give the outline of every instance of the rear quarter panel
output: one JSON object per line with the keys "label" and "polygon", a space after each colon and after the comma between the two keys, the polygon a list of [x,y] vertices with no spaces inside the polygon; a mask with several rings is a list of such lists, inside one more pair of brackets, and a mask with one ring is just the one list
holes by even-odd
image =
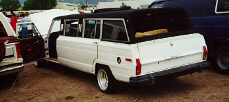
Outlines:
{"label": "rear quarter panel", "polygon": [[[108,65],[110,68],[112,72],[112,73],[116,79],[117,80],[125,82],[129,82],[129,78],[132,76],[136,76],[136,59],[139,58],[139,52],[138,54],[137,44],[129,44],[119,43],[115,42],[101,41],[98,46],[98,59],[94,61],[96,62],[94,63],[99,63],[101,64]],[[117,59],[119,58],[121,59],[121,63],[118,63]],[[131,61],[126,61],[126,58],[131,59]]]}

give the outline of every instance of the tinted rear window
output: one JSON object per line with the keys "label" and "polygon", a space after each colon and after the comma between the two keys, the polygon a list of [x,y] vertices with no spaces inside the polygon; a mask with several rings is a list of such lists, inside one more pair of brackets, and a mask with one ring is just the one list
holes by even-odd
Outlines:
{"label": "tinted rear window", "polygon": [[136,15],[135,16],[133,20],[133,26],[135,30],[136,34],[135,35],[136,38],[148,35],[154,35],[164,33],[168,33],[182,31],[193,29],[193,26],[189,19],[189,17],[183,12],[167,12],[163,13],[154,14],[148,13],[144,13]]}

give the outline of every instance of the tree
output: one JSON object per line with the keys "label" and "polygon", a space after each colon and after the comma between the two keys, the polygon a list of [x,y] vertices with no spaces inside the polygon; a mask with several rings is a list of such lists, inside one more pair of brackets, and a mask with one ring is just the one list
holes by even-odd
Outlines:
{"label": "tree", "polygon": [[0,4],[2,7],[2,11],[16,11],[19,7],[20,9],[21,5],[19,1],[20,0],[1,0]]}
{"label": "tree", "polygon": [[28,0],[24,2],[24,5],[22,9],[25,10],[46,10],[55,8],[57,4],[57,0]]}
{"label": "tree", "polygon": [[120,7],[120,8],[124,7],[128,7],[127,6],[123,1],[122,4]]}
{"label": "tree", "polygon": [[83,10],[87,7],[84,5],[82,5],[81,8]]}

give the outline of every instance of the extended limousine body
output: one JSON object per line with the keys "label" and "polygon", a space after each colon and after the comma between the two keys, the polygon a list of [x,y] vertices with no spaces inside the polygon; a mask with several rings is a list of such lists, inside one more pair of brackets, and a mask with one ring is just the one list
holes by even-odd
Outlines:
{"label": "extended limousine body", "polygon": [[107,12],[104,10],[99,10],[95,13],[91,14],[78,14],[62,16],[54,18],[47,37],[44,39],[45,57],[34,62],[37,67],[43,66],[46,61],[50,61],[64,65],[78,70],[97,75],[98,85],[102,92],[109,93],[113,91],[117,81],[125,82],[133,84],[154,84],[156,80],[160,80],[162,78],[172,78],[196,72],[201,72],[203,67],[207,65],[206,59],[207,53],[207,49],[204,38],[201,34],[196,33],[191,22],[183,9],[179,8],[167,8],[163,9],[122,10],[109,9],[112,11]]}

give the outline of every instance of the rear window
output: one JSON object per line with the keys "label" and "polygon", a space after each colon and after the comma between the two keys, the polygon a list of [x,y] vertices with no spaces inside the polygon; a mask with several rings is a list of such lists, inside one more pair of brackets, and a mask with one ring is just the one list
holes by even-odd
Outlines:
{"label": "rear window", "polygon": [[218,0],[217,7],[216,13],[217,12],[228,12],[229,10],[229,1],[227,0]]}
{"label": "rear window", "polygon": [[133,25],[135,32],[135,38],[139,38],[139,37],[155,35],[164,33],[168,33],[182,31],[193,29],[193,26],[187,15],[182,12],[169,12],[153,14],[152,13],[148,13],[144,12],[146,13],[140,13],[134,17],[133,22],[134,22]]}

